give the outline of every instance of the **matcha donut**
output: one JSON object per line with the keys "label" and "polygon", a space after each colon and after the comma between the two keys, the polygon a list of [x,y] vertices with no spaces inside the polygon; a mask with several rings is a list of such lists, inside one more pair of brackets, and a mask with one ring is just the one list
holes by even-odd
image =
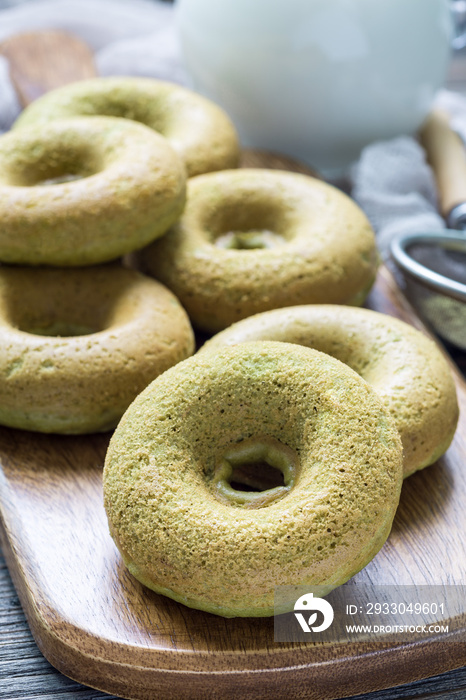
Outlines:
{"label": "matcha donut", "polygon": [[108,430],[114,427],[132,400],[158,375],[193,352],[193,335],[187,316],[174,296],[159,283],[114,263],[82,269],[0,267],[0,423],[11,427],[50,433],[77,434]]}
{"label": "matcha donut", "polygon": [[168,286],[180,300],[195,326],[205,331],[216,332],[245,317],[274,308],[306,303],[362,303],[374,280],[377,264],[374,234],[365,215],[352,200],[334,187],[308,176],[276,170],[241,169],[203,175],[189,180],[187,205],[181,218],[162,240],[148,246],[137,255],[136,265]]}
{"label": "matcha donut", "polygon": [[[189,606],[228,617],[243,616],[268,616],[274,614],[274,586],[322,585],[327,592],[346,581],[369,562],[387,539],[397,505],[402,481],[401,443],[392,419],[373,389],[346,365],[316,350],[283,343],[246,343],[199,354],[173,367],[150,384],[128,408],[111,440],[104,467],[104,500],[112,535],[131,573],[147,587]],[[249,492],[237,487],[249,481],[240,474],[256,468],[279,472],[283,483]]]}
{"label": "matcha donut", "polygon": [[127,77],[102,77],[73,83],[49,92],[35,101],[25,109],[13,127],[20,128],[31,124],[48,125],[54,120],[80,116],[91,116],[102,115],[120,117],[141,122],[164,136],[185,163],[188,177],[206,172],[236,167],[239,159],[239,147],[236,132],[230,120],[222,109],[207,99],[177,84],[145,78]]}
{"label": "matcha donut", "polygon": [[184,206],[185,196],[185,171],[180,159],[163,138],[141,124],[122,119],[106,117],[96,117],[52,122],[10,132],[0,137],[0,261],[10,263],[32,265],[83,266],[109,261],[145,245],[164,233],[179,216]]}
{"label": "matcha donut", "polygon": [[331,355],[351,367],[374,388],[393,417],[402,441],[404,456],[404,477],[435,462],[448,448],[454,435],[458,418],[458,408],[455,385],[447,362],[433,341],[409,325],[390,316],[369,310],[330,305],[316,305],[295,307],[267,312],[241,321],[220,333],[205,344],[201,351],[218,351],[224,346],[253,341],[266,340],[283,341],[311,347]]}

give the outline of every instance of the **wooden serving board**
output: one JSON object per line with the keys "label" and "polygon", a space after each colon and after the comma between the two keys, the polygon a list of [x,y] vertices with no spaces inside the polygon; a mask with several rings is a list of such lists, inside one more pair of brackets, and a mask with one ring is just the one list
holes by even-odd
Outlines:
{"label": "wooden serving board", "polygon": [[[413,644],[394,645],[274,643],[273,619],[224,619],[185,607],[143,588],[125,569],[109,535],[102,501],[101,472],[109,435],[78,437],[49,436],[0,428],[0,490],[1,540],[7,562],[37,644],[50,662],[63,673],[87,685],[128,698],[140,699],[261,698],[283,697],[328,700],[404,683],[460,667],[466,662],[466,643],[452,642],[444,635]],[[390,538],[374,560],[354,580],[372,584],[411,583],[421,584],[464,583],[466,579],[465,531],[466,389],[462,376],[454,369],[462,412],[459,427],[450,450],[437,464],[408,478],[404,483],[401,501]],[[400,293],[388,271],[382,267],[369,306],[421,326]]]}

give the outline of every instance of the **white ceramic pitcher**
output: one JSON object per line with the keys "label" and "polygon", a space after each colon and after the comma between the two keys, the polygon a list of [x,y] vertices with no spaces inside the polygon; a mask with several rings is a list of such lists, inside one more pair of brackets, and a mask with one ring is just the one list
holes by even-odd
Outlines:
{"label": "white ceramic pitcher", "polygon": [[281,152],[305,161],[327,175],[340,175],[369,142],[415,132],[428,112],[436,92],[444,82],[449,61],[453,27],[450,0],[177,0],[177,17],[187,69],[197,90],[223,106],[236,125],[243,145]]}

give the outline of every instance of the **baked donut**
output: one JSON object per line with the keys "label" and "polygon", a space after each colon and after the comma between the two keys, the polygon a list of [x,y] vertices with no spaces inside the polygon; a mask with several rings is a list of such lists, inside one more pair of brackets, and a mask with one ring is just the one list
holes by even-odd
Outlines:
{"label": "baked donut", "polygon": [[240,169],[208,174],[192,178],[188,183],[187,205],[181,218],[160,242],[148,246],[138,254],[135,264],[167,285],[180,300],[195,326],[205,331],[216,332],[243,318],[265,310],[305,303],[362,303],[374,280],[377,264],[377,257],[374,234],[365,215],[351,199],[335,188],[312,177],[283,171],[254,169]]}
{"label": "baked donut", "polygon": [[14,128],[35,124],[47,125],[54,120],[73,117],[103,115],[125,118],[141,122],[163,135],[185,163],[188,177],[206,172],[236,167],[239,160],[239,147],[236,132],[230,120],[222,109],[207,99],[177,84],[145,78],[127,77],[102,77],[73,83],[49,92],[35,101],[24,110],[16,122]]}
{"label": "baked donut", "polygon": [[[189,606],[225,617],[274,615],[274,590],[275,586],[320,585],[328,591],[341,584],[367,564],[387,538],[398,502],[402,479],[401,444],[394,422],[373,389],[348,367],[323,353],[295,345],[271,342],[242,344],[196,355],[165,372],[145,389],[127,410],[111,440],[104,467],[104,500],[112,535],[131,573],[148,587]],[[260,466],[283,473],[282,485],[246,494],[237,485],[239,468],[251,469]]]}
{"label": "baked donut", "polygon": [[106,117],[95,117],[58,121],[10,132],[0,137],[0,260],[4,262],[32,265],[82,266],[109,261],[146,244],[164,233],[179,216],[184,206],[186,172],[178,156],[163,138],[143,125],[128,120]]}
{"label": "baked donut", "polygon": [[114,427],[132,400],[159,374],[193,352],[193,335],[187,316],[174,296],[160,284],[136,272],[114,263],[91,268],[75,269],[0,267],[0,424],[12,427],[50,433],[77,434],[109,430]]}
{"label": "baked donut", "polygon": [[294,307],[267,312],[241,321],[215,336],[204,345],[201,351],[218,351],[224,346],[253,341],[266,340],[283,341],[311,347],[328,354],[347,364],[374,388],[393,417],[402,441],[404,456],[404,477],[433,463],[447,450],[453,438],[458,420],[458,408],[455,385],[447,362],[435,344],[423,334],[407,324],[390,316],[369,310],[330,305]]}

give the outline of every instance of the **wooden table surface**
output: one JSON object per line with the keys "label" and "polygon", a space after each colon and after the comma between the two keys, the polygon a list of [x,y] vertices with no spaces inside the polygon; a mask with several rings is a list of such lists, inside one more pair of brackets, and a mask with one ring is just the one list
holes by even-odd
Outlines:
{"label": "wooden table surface", "polygon": [[[95,700],[113,697],[74,682],[55,670],[45,659],[37,648],[26,621],[3,558],[0,551],[0,700],[28,699],[47,700],[66,700],[73,698],[84,700]],[[351,700],[398,700],[411,698],[435,700],[464,700],[466,696],[466,667],[454,671],[395,688],[357,696],[352,696]],[[466,94],[466,50],[454,55],[449,76],[448,87]],[[451,349],[455,360],[466,375],[466,353]]]}

